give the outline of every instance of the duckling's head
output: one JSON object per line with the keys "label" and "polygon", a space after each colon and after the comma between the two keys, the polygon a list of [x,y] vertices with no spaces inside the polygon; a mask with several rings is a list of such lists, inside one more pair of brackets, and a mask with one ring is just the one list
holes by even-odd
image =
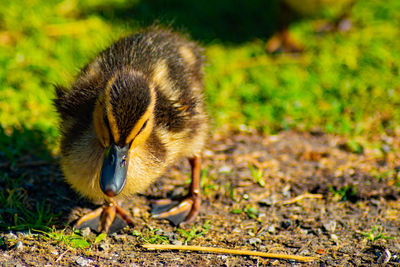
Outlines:
{"label": "duckling's head", "polygon": [[100,175],[100,186],[102,190],[107,196],[112,197],[118,195],[123,189],[125,185],[129,159],[129,152],[145,142],[149,137],[153,127],[155,99],[155,93],[154,89],[142,74],[128,70],[124,70],[117,73],[109,80],[103,94],[99,98],[96,104],[93,116],[96,133],[101,145],[105,148],[104,159]]}

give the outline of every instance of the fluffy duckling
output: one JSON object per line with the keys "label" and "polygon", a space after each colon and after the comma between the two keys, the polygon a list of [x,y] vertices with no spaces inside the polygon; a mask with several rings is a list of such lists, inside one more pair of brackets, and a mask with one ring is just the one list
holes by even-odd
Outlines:
{"label": "fluffy duckling", "polygon": [[174,224],[193,220],[199,211],[201,201],[200,186],[200,175],[201,155],[208,129],[207,116],[204,108],[202,91],[203,59],[200,48],[179,34],[157,27],[152,27],[134,35],[119,40],[103,51],[82,70],[70,89],[57,86],[55,104],[60,116],[62,169],[67,182],[82,195],[94,201],[101,201],[105,203],[102,207],[81,218],[77,223],[78,227],[88,221],[100,216],[98,230],[108,232],[117,212],[129,225],[133,222],[128,212],[123,210],[117,203],[122,199],[144,190],[171,165],[181,157],[189,158],[192,170],[192,180],[188,194],[179,204],[165,199],[155,202],[155,218],[169,218]]}

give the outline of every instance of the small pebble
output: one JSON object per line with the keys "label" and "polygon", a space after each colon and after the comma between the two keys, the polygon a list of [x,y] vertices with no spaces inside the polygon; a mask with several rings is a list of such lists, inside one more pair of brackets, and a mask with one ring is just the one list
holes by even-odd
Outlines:
{"label": "small pebble", "polygon": [[177,246],[183,245],[182,241],[178,240],[174,240],[170,242],[174,245],[178,245]]}
{"label": "small pebble", "polygon": [[136,207],[132,209],[133,216],[139,216],[140,214],[140,208]]}
{"label": "small pebble", "polygon": [[280,137],[281,136],[275,135],[271,135],[267,137],[267,140],[271,142],[275,142],[279,141]]}
{"label": "small pebble", "polygon": [[92,230],[88,227],[86,227],[82,229],[81,230],[80,232],[83,237],[88,237],[90,235],[91,231]]}
{"label": "small pebble", "polygon": [[306,248],[304,249],[298,254],[303,255],[309,255],[313,253],[311,252],[307,249]]}
{"label": "small pebble", "polygon": [[171,241],[171,242],[178,239],[179,235],[178,237],[178,234],[171,232],[164,232],[164,233],[163,235],[167,237],[168,237],[169,241]]}
{"label": "small pebble", "polygon": [[249,127],[247,125],[241,124],[240,123],[239,128],[240,130],[245,132],[249,130]]}
{"label": "small pebble", "polygon": [[318,228],[313,232],[318,235],[318,236],[322,234],[322,230],[319,228]]}
{"label": "small pebble", "polygon": [[220,167],[218,171],[220,173],[230,173],[232,169],[231,168],[231,167],[226,165],[221,167]]}
{"label": "small pebble", "polygon": [[99,245],[99,249],[103,251],[105,251],[109,250],[110,246],[108,243],[102,243]]}
{"label": "small pebble", "polygon": [[333,233],[335,232],[336,226],[337,225],[336,221],[332,220],[329,221],[324,223],[323,224],[324,229],[328,232]]}
{"label": "small pebble", "polygon": [[19,251],[22,251],[24,249],[24,245],[23,245],[22,241],[18,241],[15,245],[15,249]]}
{"label": "small pebble", "polygon": [[385,250],[378,259],[377,262],[380,266],[386,265],[390,260],[391,258],[391,254],[389,250],[387,249],[385,249]]}
{"label": "small pebble", "polygon": [[266,231],[272,234],[276,232],[276,226],[274,225],[269,225],[266,230],[268,230]]}
{"label": "small pebble", "polygon": [[345,19],[341,21],[340,20],[338,27],[339,31],[344,32],[346,32],[350,30],[353,26],[352,21],[349,19]]}
{"label": "small pebble", "polygon": [[286,185],[283,189],[282,192],[283,196],[287,198],[290,198],[291,196],[291,192],[290,194],[291,187],[290,185]]}
{"label": "small pebble", "polygon": [[56,256],[60,255],[59,254],[59,252],[58,251],[54,249],[50,249],[50,253]]}
{"label": "small pebble", "polygon": [[276,204],[277,202],[276,196],[274,195],[272,195],[259,201],[259,204],[263,206],[272,206]]}
{"label": "small pebble", "polygon": [[335,234],[331,234],[330,237],[335,243],[338,243],[339,241],[339,239],[337,235]]}
{"label": "small pebble", "polygon": [[288,262],[289,262],[291,267],[297,267],[302,265],[297,262],[293,260],[289,260]]}
{"label": "small pebble", "polygon": [[309,230],[305,229],[301,229],[300,231],[303,235],[307,235],[309,232]]}
{"label": "small pebble", "polygon": [[7,259],[11,257],[10,255],[4,252],[2,252],[1,256],[3,259]]}
{"label": "small pebble", "polygon": [[126,235],[118,234],[115,233],[112,235],[115,241],[126,241]]}
{"label": "small pebble", "polygon": [[396,263],[400,263],[400,257],[397,255],[399,254],[393,253],[391,259],[392,257],[392,261]]}
{"label": "small pebble", "polygon": [[228,258],[228,256],[226,255],[222,255],[218,257],[223,260],[227,260]]}
{"label": "small pebble", "polygon": [[210,150],[206,149],[205,151],[204,149],[203,155],[206,157],[210,157],[214,155],[214,153]]}
{"label": "small pebble", "polygon": [[87,266],[93,262],[93,260],[91,259],[86,258],[82,257],[78,257],[75,261],[76,264],[80,266]]}
{"label": "small pebble", "polygon": [[249,244],[252,245],[256,245],[261,243],[261,239],[257,238],[250,238],[248,241]]}
{"label": "small pebble", "polygon": [[273,260],[272,262],[271,260],[271,265],[275,266],[276,265],[280,265],[280,261],[278,260]]}
{"label": "small pebble", "polygon": [[241,229],[236,227],[237,228],[235,228],[231,231],[234,233],[241,233]]}
{"label": "small pebble", "polygon": [[380,206],[381,205],[381,201],[376,199],[371,198],[369,201],[374,205],[376,206]]}
{"label": "small pebble", "polygon": [[381,149],[385,152],[387,153],[391,151],[391,150],[390,146],[389,146],[385,144],[381,146]]}

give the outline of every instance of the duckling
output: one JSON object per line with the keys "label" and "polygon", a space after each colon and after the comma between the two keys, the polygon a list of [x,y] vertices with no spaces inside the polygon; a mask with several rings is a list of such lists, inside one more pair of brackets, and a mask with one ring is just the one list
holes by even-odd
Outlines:
{"label": "duckling", "polygon": [[56,97],[54,102],[60,117],[61,147],[61,167],[66,180],[76,191],[93,201],[105,203],[102,207],[82,217],[76,224],[77,228],[94,218],[101,218],[96,230],[108,232],[117,213],[129,224],[134,224],[130,214],[119,206],[120,201],[144,190],[181,157],[188,158],[191,166],[192,178],[188,195],[178,203],[168,200],[159,200],[153,203],[153,217],[162,219],[167,218],[175,224],[192,221],[200,211],[201,199],[200,184],[201,154],[208,131],[208,117],[205,111],[203,99],[203,67],[204,59],[200,47],[182,35],[158,26],[153,26],[138,33],[119,40],[103,51],[81,70],[76,80],[69,89],[56,85]]}

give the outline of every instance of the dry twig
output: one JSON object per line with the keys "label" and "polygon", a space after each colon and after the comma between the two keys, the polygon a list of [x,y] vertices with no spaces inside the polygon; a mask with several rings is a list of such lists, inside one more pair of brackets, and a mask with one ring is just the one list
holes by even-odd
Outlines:
{"label": "dry twig", "polygon": [[176,250],[183,250],[198,251],[211,253],[230,254],[238,255],[253,256],[257,256],[271,258],[290,260],[303,261],[312,261],[318,259],[315,257],[311,257],[295,255],[288,255],[282,254],[270,253],[255,251],[244,250],[232,249],[228,249],[212,247],[193,246],[173,245],[148,244],[144,244],[143,247],[152,250],[169,250],[167,249]]}
{"label": "dry twig", "polygon": [[307,193],[300,195],[294,198],[282,202],[282,205],[286,205],[295,203],[296,202],[300,201],[306,198],[310,198],[321,199],[323,198],[323,195],[321,194],[316,194]]}
{"label": "dry twig", "polygon": [[55,262],[56,262],[60,261],[63,256],[70,250],[68,249],[66,250],[57,258]]}

